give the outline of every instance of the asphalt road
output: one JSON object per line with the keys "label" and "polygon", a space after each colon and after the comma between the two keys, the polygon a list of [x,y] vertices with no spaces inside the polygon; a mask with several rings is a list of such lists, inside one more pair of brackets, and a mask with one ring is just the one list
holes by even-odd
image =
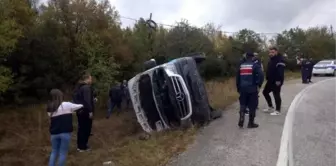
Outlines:
{"label": "asphalt road", "polygon": [[[271,116],[260,111],[257,112],[256,122],[260,124],[260,127],[256,129],[239,129],[237,125],[238,119],[238,112],[239,108],[237,103],[226,110],[223,117],[213,122],[208,126],[201,130],[199,134],[196,138],[195,143],[190,146],[187,151],[172,159],[168,166],[276,166],[282,133],[287,110],[294,98],[301,90],[310,85],[301,84],[301,80],[294,80],[285,83],[282,89],[282,115],[278,116]],[[260,109],[266,108],[266,104],[262,95],[260,95]],[[321,77],[313,78],[314,83],[326,78]]]}
{"label": "asphalt road", "polygon": [[335,117],[336,111],[335,97],[336,91],[336,79],[332,79],[320,83],[306,91],[297,104],[297,106],[294,112],[292,135],[292,142],[293,160],[294,166],[336,166],[335,156],[336,158],[336,141],[336,115]]}

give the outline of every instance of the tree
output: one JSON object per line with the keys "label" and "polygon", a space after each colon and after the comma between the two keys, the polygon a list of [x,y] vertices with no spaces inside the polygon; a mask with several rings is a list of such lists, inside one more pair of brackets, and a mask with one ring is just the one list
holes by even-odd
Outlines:
{"label": "tree", "polygon": [[185,20],[181,20],[183,21],[178,22],[176,26],[170,30],[169,31],[166,37],[167,44],[166,55],[171,58],[174,58],[183,56],[193,52],[203,52],[206,54],[211,54],[213,49],[213,44],[209,38],[209,37],[205,35],[201,29],[194,27],[190,26],[188,22]]}
{"label": "tree", "polygon": [[[335,55],[335,33],[331,27],[317,27],[306,29],[294,28],[284,31],[268,41],[266,37],[246,28],[231,36],[220,32],[221,27],[212,23],[200,28],[192,26],[185,20],[178,21],[174,27],[168,27],[158,24],[156,31],[150,30],[146,24],[146,19],[140,18],[132,28],[122,28],[118,11],[106,0],[50,0],[39,6],[38,0],[1,0],[0,5],[0,103],[24,103],[28,104],[45,100],[50,88],[60,88],[67,94],[71,93],[74,86],[82,73],[86,71],[90,71],[96,80],[95,87],[100,95],[105,95],[109,86],[124,79],[128,79],[143,70],[143,62],[155,57],[159,65],[173,59],[188,55],[189,53],[202,52],[207,56],[207,60],[199,67],[204,78],[209,79],[216,77],[231,77],[236,73],[237,67],[244,51],[257,51],[261,57],[267,58],[267,48],[270,44],[279,46],[281,52],[285,52],[289,57],[288,63],[294,59],[298,50],[308,56],[312,57],[316,60],[331,58]],[[293,62],[291,69],[296,69],[297,65]]]}
{"label": "tree", "polygon": [[239,44],[240,48],[246,51],[257,52],[261,51],[262,47],[263,41],[260,36],[260,35],[255,32],[251,30],[246,29],[242,29],[237,33],[235,37]]}
{"label": "tree", "polygon": [[3,65],[7,64],[8,57],[15,49],[21,37],[23,37],[27,25],[31,20],[32,14],[33,14],[27,2],[19,0],[4,0],[0,2],[0,23],[1,21],[0,28],[0,94],[4,92],[8,89],[12,82],[12,75],[10,69]]}

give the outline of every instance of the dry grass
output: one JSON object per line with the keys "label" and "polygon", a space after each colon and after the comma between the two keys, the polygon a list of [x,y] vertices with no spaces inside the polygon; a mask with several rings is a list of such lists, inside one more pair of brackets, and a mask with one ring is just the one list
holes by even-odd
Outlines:
{"label": "dry grass", "polygon": [[[76,147],[76,131],[73,132],[73,139],[68,157],[67,165],[72,166],[101,166],[103,162],[110,161],[119,166],[153,166],[164,165],[172,156],[184,151],[188,144],[192,142],[197,129],[193,128],[185,130],[177,130],[154,134],[147,140],[139,140],[139,134],[143,133],[134,116],[133,111],[122,112],[119,116],[113,115],[109,120],[103,119],[104,110],[97,110],[97,116],[94,121],[93,128],[94,135],[90,140],[90,144],[93,150],[87,153],[78,153],[75,151]],[[48,129],[49,125],[49,121],[43,106],[32,106],[27,108],[13,109],[14,108],[1,109],[0,118],[0,165],[13,166],[38,166],[47,165],[49,154],[51,149]],[[237,100],[238,95],[236,91],[234,78],[226,81],[220,81],[208,82],[206,85],[211,103],[214,108],[219,108],[223,109]]]}
{"label": "dry grass", "polygon": [[222,81],[217,81],[207,82],[206,86],[209,96],[209,100],[212,106],[217,109],[224,109],[225,107],[230,105],[238,99],[238,94],[236,88],[235,79],[228,79],[230,80]]}
{"label": "dry grass", "polygon": [[293,72],[289,71],[285,73],[285,79],[287,80],[291,80],[301,78],[301,76],[300,72]]}
{"label": "dry grass", "polygon": [[[100,118],[95,120],[93,130],[94,135],[89,142],[94,151],[87,153],[78,153],[75,151],[76,147],[76,132],[73,133],[73,138],[67,164],[69,165],[92,166],[101,165],[106,161],[113,161],[118,165],[127,166],[138,165],[138,163],[144,163],[141,165],[151,166],[158,165],[168,160],[168,157],[183,150],[188,143],[192,141],[192,136],[196,130],[192,128],[184,131],[179,130],[156,134],[147,140],[142,140],[138,139],[141,130],[131,112],[126,112],[117,116],[115,115],[109,119]],[[23,109],[7,111],[4,113],[0,114],[0,165],[13,166],[30,166],[34,165],[39,166],[46,165],[51,150],[48,129],[48,118],[41,107],[32,107]]]}

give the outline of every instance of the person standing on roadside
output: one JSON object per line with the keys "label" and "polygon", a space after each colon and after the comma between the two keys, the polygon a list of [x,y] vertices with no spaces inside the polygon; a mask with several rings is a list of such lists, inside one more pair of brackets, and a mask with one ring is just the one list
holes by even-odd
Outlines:
{"label": "person standing on roadside", "polygon": [[[262,71],[263,71],[263,68],[260,58],[258,57],[258,53],[254,52],[253,55],[252,60],[255,64],[259,65]],[[240,60],[240,64],[245,63],[247,59],[247,53],[244,53],[242,59]],[[249,109],[247,105],[246,108],[245,114],[248,115],[249,113]],[[259,90],[258,92],[258,99],[259,97]],[[260,86],[258,90],[262,87]],[[258,110],[258,106],[257,104],[257,108]]]}
{"label": "person standing on roadside", "polygon": [[256,113],[256,109],[258,104],[258,94],[259,88],[262,84],[264,79],[264,76],[262,71],[260,65],[259,65],[253,61],[254,54],[252,53],[246,53],[246,60],[242,63],[239,65],[239,69],[237,73],[236,80],[236,84],[237,90],[240,95],[239,99],[240,105],[240,109],[238,126],[242,128],[244,124],[245,115],[246,109],[247,106],[249,110],[249,117],[248,128],[257,128],[259,125],[254,122],[255,117]]}
{"label": "person standing on roadside", "polygon": [[304,84],[308,84],[308,70],[309,70],[308,68],[309,64],[308,66],[307,61],[305,58],[301,58],[298,60],[298,64],[301,65],[301,73],[302,83]]}
{"label": "person standing on roadside", "polygon": [[[248,53],[245,52],[240,60],[239,65],[240,65],[246,62],[246,58],[247,60],[246,55]],[[246,108],[245,113],[247,115],[249,115],[248,105],[247,107],[246,105],[245,110]]]}
{"label": "person standing on roadside", "polygon": [[47,112],[50,119],[50,127],[49,131],[51,135],[52,152],[51,152],[48,166],[55,166],[57,162],[58,157],[58,166],[66,166],[66,160],[71,140],[71,134],[73,130],[73,124],[72,119],[73,113],[84,106],[80,104],[75,104],[68,102],[63,101],[63,93],[58,89],[52,89],[50,92],[51,99],[47,105]]}
{"label": "person standing on roadside", "polygon": [[310,58],[308,60],[309,69],[308,74],[308,80],[307,78],[308,82],[308,83],[312,83],[311,79],[312,77],[312,73],[314,65],[313,60],[314,59]]}
{"label": "person standing on roadside", "polygon": [[[281,109],[281,101],[282,103],[280,92],[281,94],[281,88],[283,84],[284,80],[284,71],[286,64],[285,66],[284,60],[282,56],[278,51],[277,47],[272,47],[269,49],[269,53],[270,59],[268,63],[266,74],[266,79],[267,81],[265,87],[263,91],[263,94],[267,102],[268,106],[269,107],[263,111],[267,112],[271,111],[271,115],[280,115]],[[269,94],[271,92],[272,92],[274,97],[276,106],[275,111],[274,109],[271,98]]]}
{"label": "person standing on roadside", "polygon": [[[262,62],[260,58],[258,57],[258,53],[255,52],[254,54],[253,61],[254,63],[260,66],[262,73],[264,71],[263,68]],[[261,84],[258,89],[258,100],[259,98],[259,91],[262,85],[263,84]],[[257,104],[257,110],[259,108]],[[259,105],[259,102],[258,103]]]}
{"label": "person standing on roadside", "polygon": [[307,84],[311,82],[310,80],[311,78],[312,71],[313,65],[311,61],[305,57],[304,57],[302,53],[301,54],[301,59],[298,55],[297,58],[297,64],[300,65],[301,65],[301,72],[302,82],[303,84]]}
{"label": "person standing on roadside", "polygon": [[90,150],[89,145],[88,147],[88,142],[91,132],[92,127],[92,123],[94,108],[94,97],[93,90],[91,86],[92,82],[92,77],[90,74],[86,73],[81,78],[78,84],[75,89],[75,91],[73,97],[73,101],[77,104],[81,104],[84,106],[81,110],[77,112],[78,123],[77,144],[77,151],[82,152]]}

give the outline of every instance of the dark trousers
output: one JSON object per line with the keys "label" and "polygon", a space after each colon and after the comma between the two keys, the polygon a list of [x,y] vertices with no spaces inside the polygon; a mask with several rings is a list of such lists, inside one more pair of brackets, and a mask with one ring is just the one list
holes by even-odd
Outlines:
{"label": "dark trousers", "polygon": [[120,100],[109,100],[109,104],[107,114],[107,118],[108,118],[110,117],[112,113],[114,108],[117,107],[118,109],[117,115],[118,114],[121,112],[121,105],[122,101]]}
{"label": "dark trousers", "polygon": [[78,125],[77,142],[77,148],[81,150],[86,150],[88,147],[88,141],[91,133],[92,125],[92,119],[90,118],[88,113],[87,113],[82,112],[77,114],[78,121]]}
{"label": "dark trousers", "polygon": [[310,82],[311,82],[312,73],[312,69],[309,69],[308,72],[308,79],[307,77],[309,83]]}
{"label": "dark trousers", "polygon": [[270,92],[272,92],[274,97],[276,108],[276,110],[280,112],[281,106],[281,102],[282,102],[280,94],[281,90],[281,86],[278,86],[274,83],[276,82],[270,82],[268,80],[263,91],[263,94],[266,100],[269,107],[273,107],[272,100],[270,96]]}
{"label": "dark trousers", "polygon": [[302,69],[301,69],[302,83],[308,83],[309,75],[309,70],[304,68]]}
{"label": "dark trousers", "polygon": [[[257,110],[259,106],[259,91],[258,94],[258,102],[256,108]],[[247,108],[245,112],[247,115],[249,112],[249,110]],[[245,107],[248,108],[248,106]]]}
{"label": "dark trousers", "polygon": [[250,118],[254,118],[256,114],[256,109],[258,105],[258,92],[250,93],[244,92],[240,92],[239,100],[240,104],[240,114],[244,114],[247,107],[249,110],[249,114]]}
{"label": "dark trousers", "polygon": [[126,102],[126,108],[130,108],[131,99],[129,98],[125,98]]}

